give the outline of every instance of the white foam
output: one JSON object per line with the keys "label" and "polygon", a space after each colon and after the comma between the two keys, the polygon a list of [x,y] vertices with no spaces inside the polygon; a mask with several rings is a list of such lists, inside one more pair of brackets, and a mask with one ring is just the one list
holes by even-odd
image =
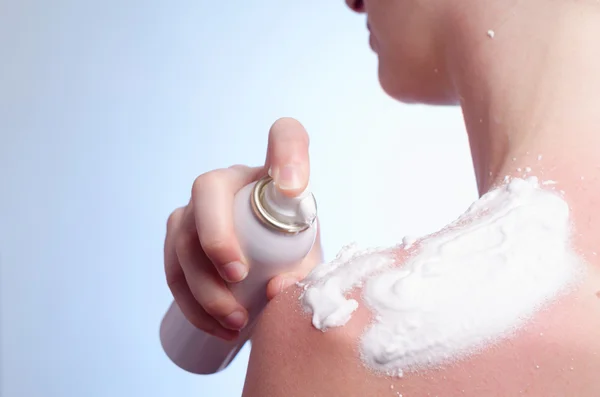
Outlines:
{"label": "white foam", "polygon": [[345,248],[334,261],[317,267],[304,282],[305,292],[301,298],[305,307],[313,313],[313,325],[319,329],[345,325],[359,303],[344,296],[349,290],[364,283],[363,299],[375,314],[375,320],[364,333],[361,342],[362,359],[373,369],[401,377],[403,372],[440,364],[460,358],[511,334],[547,302],[555,297],[575,280],[583,262],[571,249],[569,210],[567,203],[557,194],[541,188],[536,177],[525,180],[517,178],[481,197],[458,219],[440,233],[421,239],[416,253],[400,267],[395,267],[391,249],[360,251],[354,246]]}
{"label": "white foam", "polygon": [[[317,328],[323,330],[333,327],[344,325],[358,306],[358,302],[353,299],[347,299],[344,294],[357,286],[362,286],[361,282],[365,277],[393,264],[392,258],[379,250],[372,250],[360,251],[355,243],[343,248],[335,259],[329,263],[318,267],[300,284],[306,289],[301,297],[305,306],[310,307],[313,314],[313,325]],[[308,286],[315,283],[312,287]]]}

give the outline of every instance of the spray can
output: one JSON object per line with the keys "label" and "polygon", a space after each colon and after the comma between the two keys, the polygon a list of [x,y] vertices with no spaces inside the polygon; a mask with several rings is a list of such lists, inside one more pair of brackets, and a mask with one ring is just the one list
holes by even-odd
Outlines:
{"label": "spray can", "polygon": [[317,215],[315,198],[308,189],[298,196],[293,198],[286,197],[276,189],[271,177],[267,176],[246,186],[237,193],[234,200],[234,225],[239,243],[249,266],[247,278],[238,283],[228,285],[234,296],[248,311],[248,323],[235,341],[225,341],[201,331],[187,321],[174,301],[161,322],[160,337],[164,352],[173,362],[186,371],[198,374],[212,374],[226,368],[249,338],[260,313],[267,304],[266,289],[268,281],[277,275],[293,269],[311,250],[316,239],[317,229]]}

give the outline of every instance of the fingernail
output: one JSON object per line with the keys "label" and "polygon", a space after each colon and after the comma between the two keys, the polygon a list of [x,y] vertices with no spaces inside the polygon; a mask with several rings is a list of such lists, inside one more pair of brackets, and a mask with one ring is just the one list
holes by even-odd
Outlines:
{"label": "fingernail", "polygon": [[226,326],[234,330],[239,330],[245,327],[247,320],[246,314],[241,311],[235,311],[230,314],[224,318],[225,327]]}
{"label": "fingernail", "polygon": [[288,277],[283,277],[281,281],[280,282],[279,288],[279,292],[281,292],[292,285],[293,285],[298,282],[298,280],[294,278]]}
{"label": "fingernail", "polygon": [[299,189],[302,185],[300,171],[301,173],[300,166],[296,164],[290,164],[284,166],[280,168],[276,168],[273,172],[273,178],[276,184],[280,189],[284,190],[288,190]]}
{"label": "fingernail", "polygon": [[223,266],[223,276],[226,281],[234,283],[239,282],[245,279],[248,273],[246,266],[239,262],[235,261],[227,264]]}

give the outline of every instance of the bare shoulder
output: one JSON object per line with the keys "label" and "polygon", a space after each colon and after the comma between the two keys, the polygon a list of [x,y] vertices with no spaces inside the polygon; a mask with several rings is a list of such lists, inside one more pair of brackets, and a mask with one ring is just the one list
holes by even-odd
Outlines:
{"label": "bare shoulder", "polygon": [[[543,397],[561,396],[600,397],[600,297],[600,260],[595,251],[597,232],[577,210],[571,215],[569,205],[558,196],[541,190],[536,180],[515,179],[505,186],[483,196],[457,221],[441,231],[417,241],[405,241],[401,246],[381,251],[342,251],[335,260],[315,269],[306,281],[305,301],[315,312],[315,325],[328,328],[324,333],[312,326],[311,316],[301,308],[299,288],[291,289],[269,304],[256,328],[244,396],[300,397],[341,396],[444,396],[481,397],[520,396]],[[571,203],[574,208],[587,208]],[[386,376],[386,372],[402,376]]]}
{"label": "bare shoulder", "polygon": [[369,374],[357,358],[359,353],[357,342],[362,328],[360,322],[365,313],[359,312],[346,326],[322,332],[312,326],[310,313],[305,312],[300,303],[301,288],[293,286],[281,294],[266,307],[256,327],[252,341],[252,348],[244,392],[244,397],[265,396],[335,396],[344,390],[348,378],[357,376],[364,381]]}
{"label": "bare shoulder", "polygon": [[534,396],[538,397],[563,396],[594,397],[600,395],[600,382],[597,378],[600,368],[600,300],[596,295],[599,277],[594,275],[577,292],[538,314],[527,326],[511,337],[454,363],[431,369],[405,374],[402,378],[378,375],[364,365],[360,358],[360,339],[371,320],[370,312],[360,299],[359,290],[353,293],[360,303],[359,309],[345,326],[323,332],[312,327],[310,313],[304,312],[299,301],[300,288],[290,288],[267,306],[257,326],[252,343],[252,350],[243,397],[269,396],[273,397],[363,396],[413,397],[442,395],[447,396]]}

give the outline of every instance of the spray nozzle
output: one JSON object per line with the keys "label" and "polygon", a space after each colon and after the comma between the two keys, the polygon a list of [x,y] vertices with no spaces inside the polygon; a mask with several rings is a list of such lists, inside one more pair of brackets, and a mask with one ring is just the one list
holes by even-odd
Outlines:
{"label": "spray nozzle", "polygon": [[274,183],[270,182],[265,187],[263,204],[272,216],[282,222],[293,224],[306,225],[311,225],[316,217],[316,203],[314,197],[308,188],[295,197],[289,197],[282,193],[279,189],[275,187]]}

